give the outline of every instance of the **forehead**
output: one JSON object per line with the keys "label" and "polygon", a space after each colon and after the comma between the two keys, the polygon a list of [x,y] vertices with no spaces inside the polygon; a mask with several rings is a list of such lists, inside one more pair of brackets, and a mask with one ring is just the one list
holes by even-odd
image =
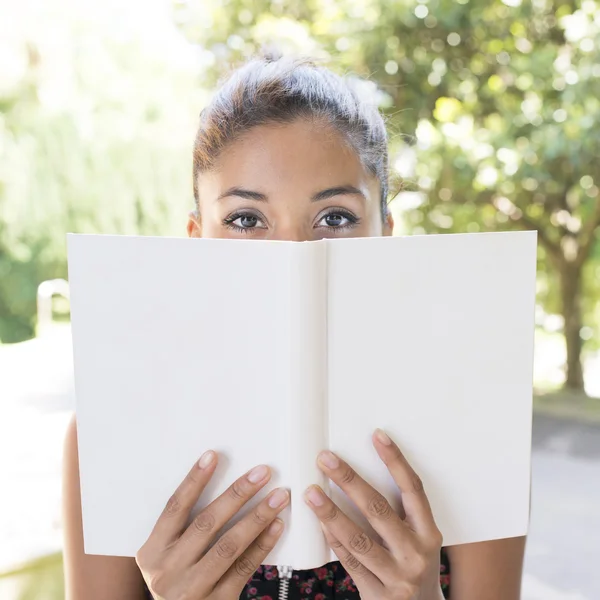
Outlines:
{"label": "forehead", "polygon": [[215,172],[225,184],[240,184],[264,187],[276,186],[280,187],[289,186],[322,189],[332,185],[351,184],[365,188],[371,187],[374,177],[366,170],[357,154],[338,131],[326,124],[304,120],[298,120],[287,124],[269,124],[255,127],[227,146],[216,162]]}

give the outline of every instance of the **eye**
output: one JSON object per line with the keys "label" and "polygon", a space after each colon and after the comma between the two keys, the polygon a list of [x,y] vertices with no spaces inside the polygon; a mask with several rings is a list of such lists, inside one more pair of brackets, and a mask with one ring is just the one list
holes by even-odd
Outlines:
{"label": "eye", "polygon": [[254,215],[241,215],[236,219],[232,222],[236,225],[245,228],[252,228],[256,227],[259,222],[259,218]]}
{"label": "eye", "polygon": [[325,227],[331,229],[342,229],[350,227],[357,224],[359,220],[359,218],[350,212],[342,209],[333,209],[318,220],[316,227]]}
{"label": "eye", "polygon": [[228,227],[237,231],[247,232],[248,230],[257,229],[266,229],[266,226],[263,220],[257,215],[251,212],[237,212],[223,219],[223,224]]}

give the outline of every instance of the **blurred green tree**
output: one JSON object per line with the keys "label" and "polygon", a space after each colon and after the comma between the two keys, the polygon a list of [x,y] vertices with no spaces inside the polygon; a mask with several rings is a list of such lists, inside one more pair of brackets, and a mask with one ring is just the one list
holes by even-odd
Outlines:
{"label": "blurred green tree", "polygon": [[[0,588],[9,590],[13,588],[18,589],[16,600],[64,600],[65,596],[62,553],[58,552],[53,554],[36,558],[27,564],[9,571],[0,573]],[[15,593],[7,592],[10,598],[15,598]],[[3,584],[8,584],[6,588],[1,588]]]}
{"label": "blurred green tree", "polygon": [[198,44],[214,83],[219,73],[256,53],[261,46],[272,44],[287,53],[310,55],[333,63],[344,72],[358,74],[378,84],[378,101],[389,122],[393,172],[412,182],[415,193],[399,198],[406,228],[413,232],[468,232],[531,228],[539,233],[540,300],[548,312],[562,313],[567,353],[566,387],[583,389],[582,346],[598,328],[600,191],[600,8],[596,0],[531,0],[343,0],[332,2],[297,0],[178,0],[174,5],[176,20],[187,36]]}
{"label": "blurred green tree", "polygon": [[[148,23],[138,26],[146,38],[114,17],[103,23],[74,9],[64,13],[40,10],[40,31],[36,31],[25,18],[25,29],[12,37],[0,37],[0,52],[5,58],[0,76],[0,342],[18,342],[34,335],[37,285],[47,278],[66,277],[66,232],[162,235],[184,234],[186,212],[193,207],[191,179],[191,152],[198,108],[204,99],[193,77],[197,71],[192,48],[167,19],[158,31]],[[60,2],[46,2],[42,8],[60,7]]]}

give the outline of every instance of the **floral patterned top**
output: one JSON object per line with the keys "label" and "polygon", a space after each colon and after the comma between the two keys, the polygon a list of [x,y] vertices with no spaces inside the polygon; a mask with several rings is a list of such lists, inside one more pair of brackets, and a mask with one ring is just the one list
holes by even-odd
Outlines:
{"label": "floral patterned top", "polygon": [[[354,583],[339,562],[332,562],[315,570],[294,571],[289,588],[288,600],[359,600],[360,596]],[[259,568],[247,583],[239,600],[278,600],[280,580],[278,576],[277,567],[264,565]],[[442,549],[440,565],[440,584],[445,598],[449,598],[450,588],[450,567],[446,551]],[[149,599],[153,597],[148,593]]]}

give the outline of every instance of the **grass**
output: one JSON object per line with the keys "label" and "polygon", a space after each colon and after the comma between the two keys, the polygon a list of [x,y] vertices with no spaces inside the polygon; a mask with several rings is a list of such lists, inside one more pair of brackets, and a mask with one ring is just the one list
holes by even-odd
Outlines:
{"label": "grass", "polygon": [[62,553],[58,552],[53,554],[36,559],[22,566],[0,574],[0,598],[10,600],[64,600],[63,564]]}
{"label": "grass", "polygon": [[600,398],[591,397],[582,392],[577,392],[569,390],[554,390],[552,391],[537,391],[534,394],[533,404],[535,413],[551,416],[558,418],[574,420],[590,423],[600,424]]}

